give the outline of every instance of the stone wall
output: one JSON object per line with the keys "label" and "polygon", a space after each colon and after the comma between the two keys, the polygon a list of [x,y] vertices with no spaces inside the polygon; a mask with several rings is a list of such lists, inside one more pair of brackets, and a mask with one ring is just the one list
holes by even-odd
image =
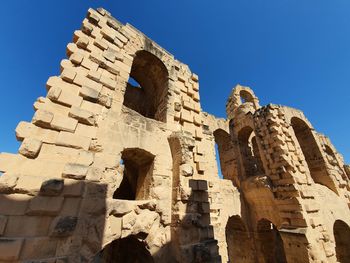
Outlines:
{"label": "stone wall", "polygon": [[[123,25],[102,8],[96,10],[89,9],[80,29],[74,32],[73,42],[67,45],[67,59],[62,59],[60,76],[51,76],[47,82],[47,96],[38,98],[34,105],[35,112],[31,122],[20,122],[16,129],[16,138],[22,142],[17,154],[0,153],[0,171],[4,173],[0,178],[0,262],[301,262],[347,262],[350,236],[350,198],[349,169],[328,138],[316,132],[301,111],[277,105],[260,106],[259,101],[251,89],[237,85],[227,102],[227,119],[220,119],[201,110],[198,77],[185,65],[129,24]],[[221,164],[219,173],[216,158]],[[216,143],[219,157],[215,151]]]}

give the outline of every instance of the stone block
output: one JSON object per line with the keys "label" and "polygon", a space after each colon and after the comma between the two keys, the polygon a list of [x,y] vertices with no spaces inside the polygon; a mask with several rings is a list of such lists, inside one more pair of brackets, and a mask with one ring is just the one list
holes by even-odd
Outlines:
{"label": "stone block", "polygon": [[85,179],[86,176],[88,171],[88,166],[72,163],[67,163],[65,167],[62,175],[63,177],[68,178],[76,179],[78,180]]}
{"label": "stone block", "polygon": [[27,207],[31,198],[30,196],[22,194],[13,194],[7,195],[1,194],[0,197],[0,214],[5,215],[24,215],[27,209]]}
{"label": "stone block", "polygon": [[14,262],[19,259],[20,252],[23,244],[23,239],[19,238],[0,238],[0,259],[1,261],[10,262]]}
{"label": "stone block", "polygon": [[60,87],[56,86],[52,86],[48,92],[47,94],[47,98],[48,98],[53,101],[57,101],[60,96],[62,92],[62,89]]}
{"label": "stone block", "polygon": [[34,260],[37,259],[39,260],[37,261],[29,261],[32,262],[44,262],[46,263],[51,261],[46,260],[44,261],[38,259],[55,257],[56,249],[58,240],[46,237],[37,237],[33,238],[27,238],[24,243],[21,254],[21,258],[26,259],[30,259]]}
{"label": "stone block", "polygon": [[65,186],[63,191],[63,195],[66,197],[78,197],[82,196],[84,189],[85,184],[84,181],[79,181],[72,179],[67,179],[66,177],[65,182]]}
{"label": "stone block", "polygon": [[76,72],[70,69],[64,69],[61,74],[62,79],[63,79],[68,82],[73,82],[74,79],[76,75]]}
{"label": "stone block", "polygon": [[33,119],[32,120],[33,123],[39,126],[46,127],[48,127],[53,119],[54,117],[53,113],[49,112],[45,110],[38,110],[34,115]]}
{"label": "stone block", "polygon": [[88,150],[90,145],[91,139],[91,138],[86,137],[74,134],[67,132],[60,132],[58,136],[56,141],[56,145],[60,145],[74,148]]}
{"label": "stone block", "polygon": [[[61,131],[74,132],[78,123],[78,121],[72,118],[60,115],[55,115],[51,123],[51,127],[53,128]],[[57,136],[60,137],[61,133]],[[58,137],[57,140],[59,139]]]}
{"label": "stone block", "polygon": [[61,194],[63,190],[64,186],[64,182],[63,179],[50,179],[48,180],[43,182],[40,189],[40,195],[53,196],[57,196]]}
{"label": "stone block", "polygon": [[79,96],[72,90],[72,92],[66,90],[62,90],[61,94],[60,95],[57,100],[59,103],[68,106],[72,106],[72,105],[76,106],[80,106],[82,102],[83,98]]}
{"label": "stone block", "polygon": [[80,208],[81,198],[70,197],[66,197],[68,198],[65,198],[64,203],[62,209],[60,213],[61,216],[76,216],[79,214]]}
{"label": "stone block", "polygon": [[72,54],[69,58],[72,62],[73,63],[77,65],[81,65],[80,64],[82,61],[84,57],[81,53],[76,52]]}
{"label": "stone block", "polygon": [[25,215],[27,216],[9,216],[8,219],[7,224],[4,235],[8,237],[25,237],[46,236],[48,233],[49,227],[52,220],[52,216],[31,216]]}
{"label": "stone block", "polygon": [[7,216],[1,215],[0,215],[0,235],[1,237],[4,233],[6,226],[8,217],[7,219]]}
{"label": "stone block", "polygon": [[55,237],[64,237],[72,235],[77,225],[78,219],[77,217],[69,216],[62,216],[55,218],[52,223],[50,232],[50,236]]}
{"label": "stone block", "polygon": [[84,124],[79,123],[76,130],[75,134],[90,138],[96,138],[97,136],[97,131],[98,131],[97,127],[93,126],[89,126]]}
{"label": "stone block", "polygon": [[89,167],[88,174],[87,172],[86,180],[92,181],[95,182],[99,182],[101,179],[103,175],[103,173],[102,169],[101,169],[97,167]]}
{"label": "stone block", "polygon": [[198,188],[198,190],[203,191],[204,191],[208,190],[208,186],[207,181],[203,180],[197,180]]}
{"label": "stone block", "polygon": [[99,82],[99,81],[101,77],[101,72],[96,71],[92,70],[91,69],[88,73],[88,78],[89,78],[97,82]]}
{"label": "stone block", "polygon": [[97,89],[90,88],[86,86],[83,86],[80,91],[80,95],[84,98],[95,100],[97,100],[99,96],[100,92],[101,91],[95,90]]}
{"label": "stone block", "polygon": [[63,197],[59,197],[39,196],[35,196],[30,202],[27,210],[27,214],[30,215],[56,215],[60,212],[63,202]]}
{"label": "stone block", "polygon": [[29,158],[34,158],[38,155],[42,145],[42,141],[38,140],[37,139],[28,137],[24,139],[19,149],[19,153]]}
{"label": "stone block", "polygon": [[94,125],[96,124],[96,120],[95,116],[92,112],[79,108],[81,107],[72,106],[69,113],[69,116],[77,120],[82,123],[89,125]]}

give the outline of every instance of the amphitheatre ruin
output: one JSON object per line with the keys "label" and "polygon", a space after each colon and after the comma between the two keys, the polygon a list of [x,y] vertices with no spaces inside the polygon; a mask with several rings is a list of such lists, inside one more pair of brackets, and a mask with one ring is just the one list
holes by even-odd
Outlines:
{"label": "amphitheatre ruin", "polygon": [[[260,106],[258,98],[250,88],[238,85],[232,91],[226,103],[226,120],[202,111],[200,102],[198,76],[187,66],[131,25],[119,23],[106,9],[89,9],[80,29],[74,32],[73,42],[67,45],[67,58],[62,60],[60,75],[49,77],[46,84],[47,96],[38,98],[34,105],[35,112],[31,122],[20,122],[16,129],[16,137],[21,143],[17,154],[0,153],[0,238],[0,262],[64,263],[87,262],[101,263],[114,262],[126,263],[153,262],[308,263],[350,262],[350,168],[325,135],[318,133],[300,110],[274,104]],[[216,159],[215,144],[218,149],[222,177],[220,179]],[[128,80],[135,79],[139,86]]]}

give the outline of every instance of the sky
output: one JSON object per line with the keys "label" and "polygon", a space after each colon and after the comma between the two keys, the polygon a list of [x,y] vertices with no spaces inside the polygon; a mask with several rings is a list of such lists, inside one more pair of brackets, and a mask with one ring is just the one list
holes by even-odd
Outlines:
{"label": "sky", "polygon": [[219,117],[225,117],[225,103],[233,87],[238,83],[253,88],[262,105],[272,103],[285,105],[301,109],[314,126],[316,130],[327,135],[348,163],[350,163],[350,106],[350,0],[218,0],[134,1],[130,0],[118,1],[61,0],[57,1],[38,0],[32,1],[7,0],[2,2],[2,24],[0,42],[1,109],[0,122],[0,152],[17,152],[19,145],[15,138],[15,128],[21,120],[30,121],[34,113],[33,104],[37,98],[46,94],[45,84],[49,76],[59,75],[59,62],[66,57],[66,45],[71,42],[74,30],[79,29],[89,7],[103,7],[111,12],[113,16],[123,23],[130,23],[171,53],[180,61],[189,65],[191,71],[199,75],[201,101],[202,109]]}

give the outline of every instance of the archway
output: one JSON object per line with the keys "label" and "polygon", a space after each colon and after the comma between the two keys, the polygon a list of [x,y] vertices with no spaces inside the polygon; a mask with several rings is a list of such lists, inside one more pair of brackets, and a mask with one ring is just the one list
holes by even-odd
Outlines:
{"label": "archway", "polygon": [[162,61],[152,54],[146,51],[138,51],[135,56],[130,73],[130,79],[127,85],[124,97],[123,105],[135,111],[148,118],[151,118],[160,121],[166,122],[166,113],[168,89],[168,71]]}
{"label": "archway", "polygon": [[320,150],[313,135],[310,127],[302,120],[294,116],[291,120],[291,124],[294,132],[303,154],[310,172],[310,174],[315,183],[321,184],[327,187],[336,193],[337,193],[336,187],[335,187],[334,183],[328,174],[326,165]]}
{"label": "archway", "polygon": [[333,230],[334,232],[336,254],[337,260],[341,263],[350,263],[350,227],[344,222],[340,220],[336,220],[334,224]]}
{"label": "archway", "polygon": [[227,179],[233,180],[235,179],[237,180],[236,176],[237,174],[237,169],[235,163],[235,153],[233,144],[231,138],[230,134],[229,134],[225,131],[221,129],[218,129],[213,132],[216,146],[215,148],[216,152],[216,158],[218,163],[218,167],[220,167],[222,176],[222,178]]}
{"label": "archway", "polygon": [[270,221],[265,219],[261,219],[258,223],[257,227],[258,243],[258,250],[259,262],[272,263],[287,263],[284,248],[283,242],[279,232],[275,226]]}
{"label": "archway", "polygon": [[136,263],[153,263],[154,261],[151,254],[147,249],[145,244],[135,236],[130,236],[125,238],[116,240],[109,244],[102,250],[93,258],[92,263]]}
{"label": "archway", "polygon": [[236,263],[251,263],[255,262],[254,257],[254,248],[253,244],[252,239],[249,235],[243,222],[239,216],[231,216],[228,221],[225,230],[229,262]]}
{"label": "archway", "polygon": [[238,139],[241,156],[242,162],[246,177],[254,176],[262,174],[266,174],[265,173],[258,146],[255,134],[252,128],[248,126],[240,130],[238,134]]}
{"label": "archway", "polygon": [[119,187],[114,193],[113,198],[117,199],[132,200],[143,200],[148,199],[153,171],[154,167],[154,155],[144,150],[137,148],[126,148],[122,153],[122,165],[124,166],[123,177]]}

